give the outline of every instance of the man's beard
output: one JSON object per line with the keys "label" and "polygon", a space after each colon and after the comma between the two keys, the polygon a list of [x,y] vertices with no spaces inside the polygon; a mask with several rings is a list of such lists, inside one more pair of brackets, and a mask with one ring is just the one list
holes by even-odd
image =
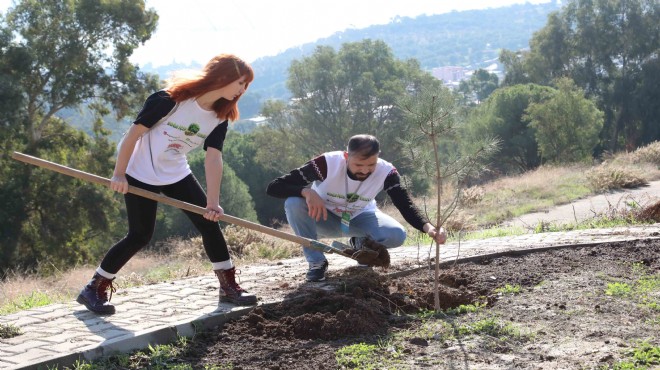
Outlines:
{"label": "man's beard", "polygon": [[348,171],[348,172],[351,176],[357,180],[362,181],[366,180],[371,174],[371,172],[370,172],[366,174],[358,174],[354,173],[349,170]]}

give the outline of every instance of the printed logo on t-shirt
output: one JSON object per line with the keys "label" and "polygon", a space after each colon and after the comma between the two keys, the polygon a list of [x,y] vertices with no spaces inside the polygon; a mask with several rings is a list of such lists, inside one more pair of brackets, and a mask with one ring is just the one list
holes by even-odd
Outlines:
{"label": "printed logo on t-shirt", "polygon": [[204,134],[199,132],[200,128],[199,124],[197,123],[191,123],[187,128],[170,121],[166,125],[181,131],[182,131],[188,136],[196,136],[202,138],[202,139],[206,139],[207,135]]}
{"label": "printed logo on t-shirt", "polygon": [[352,215],[357,211],[362,209],[364,207],[364,203],[357,205],[355,204],[358,200],[364,202],[369,202],[373,199],[361,196],[357,193],[350,193],[346,195],[330,192],[325,193],[327,196],[325,200],[329,208],[339,213],[343,212],[347,212]]}
{"label": "printed logo on t-shirt", "polygon": [[165,129],[162,131],[163,135],[167,137],[169,142],[170,142],[164,152],[170,152],[181,153],[181,150],[187,148],[193,148],[200,144],[200,138],[203,140],[208,136],[200,132],[200,124],[194,122],[189,124],[187,128],[170,121],[166,126],[176,129],[175,131],[170,133]]}
{"label": "printed logo on t-shirt", "polygon": [[200,129],[200,128],[199,124],[195,123],[191,123],[185,131],[185,135],[190,136],[195,135]]}
{"label": "printed logo on t-shirt", "polygon": [[169,143],[167,147],[164,152],[170,152],[181,153],[181,150],[185,148],[184,145],[190,148],[194,147],[194,143],[191,143],[189,138],[182,138],[169,134],[167,130],[163,130],[163,135],[168,138]]}

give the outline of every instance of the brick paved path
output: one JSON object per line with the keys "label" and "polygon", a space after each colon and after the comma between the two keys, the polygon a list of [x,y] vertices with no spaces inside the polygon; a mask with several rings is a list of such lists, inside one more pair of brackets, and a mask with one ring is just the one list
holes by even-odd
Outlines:
{"label": "brick paved path", "polygon": [[[127,289],[114,294],[111,301],[118,307],[115,315],[102,317],[93,314],[74,302],[50,305],[0,317],[0,324],[10,324],[19,328],[23,334],[10,339],[0,339],[0,369],[45,369],[56,364],[61,368],[72,364],[79,359],[91,360],[120,351],[125,352],[175,340],[179,336],[190,336],[199,328],[209,328],[248,312],[251,308],[223,304],[218,306],[217,280],[213,274]],[[509,253],[523,253],[527,251],[561,247],[576,247],[601,243],[646,239],[660,239],[660,224],[645,226],[522,235],[464,242],[460,243],[460,260],[473,257]],[[249,291],[270,289],[282,292],[275,301],[282,299],[303,281],[306,265],[300,257],[266,265],[241,266],[240,284]],[[393,265],[415,268],[428,262],[429,249],[407,246],[390,250]],[[328,255],[331,271],[355,265],[355,261],[337,255]],[[442,248],[441,261],[455,260],[459,247],[459,243],[451,243]]]}

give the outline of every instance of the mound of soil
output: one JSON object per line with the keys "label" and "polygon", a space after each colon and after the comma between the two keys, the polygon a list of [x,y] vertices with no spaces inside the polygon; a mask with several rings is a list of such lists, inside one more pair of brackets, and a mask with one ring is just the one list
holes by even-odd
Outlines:
{"label": "mound of soil", "polygon": [[[454,308],[466,304],[481,303],[525,327],[534,328],[541,326],[531,344],[511,346],[500,343],[496,346],[472,352],[459,342],[460,351],[450,342],[430,343],[428,339],[413,338],[404,353],[409,359],[400,363],[403,368],[430,366],[449,369],[438,362],[428,363],[429,352],[434,350],[433,361],[452,359],[455,366],[474,368],[580,368],[606,364],[615,360],[618,352],[590,356],[578,351],[549,355],[550,351],[565,343],[567,336],[620,344],[660,333],[657,325],[649,330],[644,320],[629,325],[618,321],[606,323],[604,319],[618,320],[618,312],[625,314],[616,301],[591,300],[583,290],[593,291],[593,276],[622,277],[629,273],[633,263],[640,264],[657,274],[660,269],[660,241],[640,241],[581,248],[567,248],[459,264],[441,270],[439,290],[442,309]],[[356,267],[332,274],[325,284],[311,283],[303,284],[280,303],[256,307],[251,313],[214,330],[196,335],[179,361],[201,369],[208,365],[236,369],[338,369],[335,351],[344,346],[358,342],[376,343],[386,335],[411,326],[415,318],[407,314],[433,309],[433,270],[423,269],[404,277],[390,278],[381,271]],[[527,293],[519,298],[505,298],[495,290],[507,284],[521,286]],[[570,309],[601,314],[600,319],[561,316]],[[553,288],[539,294],[537,286],[543,281]]]}

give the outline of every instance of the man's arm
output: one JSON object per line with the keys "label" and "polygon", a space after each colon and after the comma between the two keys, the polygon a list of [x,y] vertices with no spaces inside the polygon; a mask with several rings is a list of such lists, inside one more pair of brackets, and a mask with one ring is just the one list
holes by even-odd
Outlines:
{"label": "man's arm", "polygon": [[327,175],[327,163],[324,156],[320,156],[311,160],[301,167],[295,169],[289,173],[273,180],[268,186],[266,191],[268,195],[280,198],[297,197],[301,197],[305,198],[308,209],[308,215],[318,221],[321,219],[327,220],[327,211],[323,200],[315,191],[307,186],[315,181],[324,181]]}
{"label": "man's arm", "polygon": [[421,213],[412,200],[407,190],[401,186],[400,177],[395,168],[388,175],[385,180],[384,188],[395,206],[407,222],[416,229],[428,235],[438,243],[443,244],[446,240],[446,231],[442,228],[436,229]]}
{"label": "man's arm", "polygon": [[404,218],[411,226],[420,231],[425,232],[424,225],[429,221],[424,217],[423,217],[419,209],[415,205],[406,189],[402,187],[400,177],[395,168],[385,179],[384,189],[391,199],[394,205],[399,211]]}
{"label": "man's arm", "polygon": [[298,197],[303,197],[302,191],[310,184],[315,181],[324,181],[327,175],[327,164],[324,156],[319,156],[309,161],[302,166],[293,170],[290,172],[273,180],[268,186],[266,191],[268,195],[279,198]]}

